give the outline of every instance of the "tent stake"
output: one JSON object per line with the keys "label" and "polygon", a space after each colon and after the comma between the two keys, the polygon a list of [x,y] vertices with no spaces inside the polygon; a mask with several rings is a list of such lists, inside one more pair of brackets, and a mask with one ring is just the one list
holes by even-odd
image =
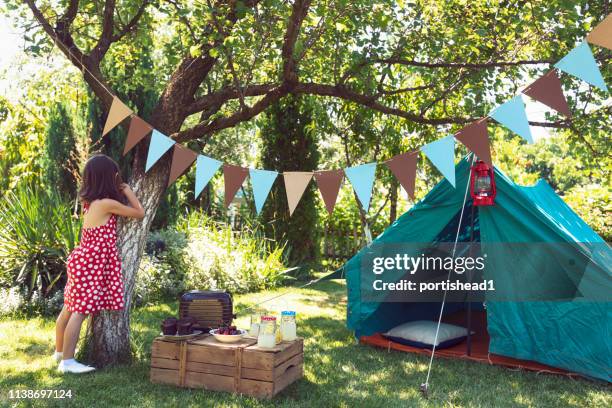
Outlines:
{"label": "tent stake", "polygon": [[420,387],[420,390],[423,395],[423,397],[427,399],[428,397],[428,384],[426,383],[422,383]]}

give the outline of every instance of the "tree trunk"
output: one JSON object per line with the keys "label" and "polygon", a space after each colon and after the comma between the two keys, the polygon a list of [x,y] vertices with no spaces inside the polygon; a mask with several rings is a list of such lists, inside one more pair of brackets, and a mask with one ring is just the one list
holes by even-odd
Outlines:
{"label": "tree trunk", "polygon": [[93,317],[93,330],[87,344],[88,353],[87,360],[100,367],[131,362],[130,331],[130,312],[135,281],[148,232],[161,198],[166,189],[170,166],[169,154],[165,155],[147,174],[143,173],[148,147],[144,142],[135,147],[136,152],[133,164],[133,169],[129,184],[145,209],[145,217],[141,220],[119,218],[118,225],[118,248],[122,266],[122,271],[124,282],[124,309],[120,311],[103,311]]}

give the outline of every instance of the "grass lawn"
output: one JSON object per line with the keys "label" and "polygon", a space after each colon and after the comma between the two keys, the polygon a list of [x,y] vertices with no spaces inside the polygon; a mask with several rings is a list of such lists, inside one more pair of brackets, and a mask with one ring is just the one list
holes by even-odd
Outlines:
{"label": "grass lawn", "polygon": [[[290,294],[277,300],[273,307],[292,306],[299,312],[298,331],[305,339],[305,378],[287,389],[270,402],[223,393],[182,389],[151,384],[148,379],[148,361],[151,341],[159,332],[161,318],[177,313],[177,303],[162,304],[136,309],[133,315],[133,335],[138,359],[131,367],[118,367],[83,376],[61,375],[55,372],[56,365],[49,357],[53,351],[54,318],[0,319],[0,406],[41,406],[66,405],[66,400],[8,400],[8,391],[12,389],[64,389],[73,391],[70,406],[95,407],[133,406],[138,407],[227,406],[248,406],[361,407],[462,406],[607,407],[612,406],[612,388],[602,383],[517,371],[470,362],[435,359],[431,380],[429,400],[424,400],[417,389],[424,380],[428,361],[427,357],[357,345],[355,339],[345,326],[345,286],[337,281],[320,282],[312,289],[292,290]],[[237,313],[278,291],[238,296],[235,300]],[[247,328],[248,318],[245,314],[237,323]]]}

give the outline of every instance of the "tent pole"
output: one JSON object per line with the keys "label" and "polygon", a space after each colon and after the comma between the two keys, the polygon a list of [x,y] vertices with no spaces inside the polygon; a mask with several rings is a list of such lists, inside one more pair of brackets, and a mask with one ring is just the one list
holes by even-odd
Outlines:
{"label": "tent pole", "polygon": [[[471,357],[471,298],[468,292],[467,316],[467,337],[466,341],[467,349],[467,355]],[[474,239],[474,225],[475,207],[472,201],[471,210],[471,216],[470,239],[469,253],[468,255],[471,259],[472,255],[472,250]],[[467,270],[468,278],[468,283],[471,283],[471,270]]]}
{"label": "tent pole", "polygon": [[[446,288],[444,291],[439,314],[434,341],[431,354],[425,382],[421,384],[420,389],[424,396],[428,397],[429,381],[434,357],[436,349],[436,344],[438,340],[439,331],[444,310],[447,294]],[[468,170],[468,177],[459,219],[458,227],[452,251],[452,258],[454,258],[459,237],[467,200],[467,196],[470,184],[469,177],[469,172],[472,170]],[[471,152],[472,166],[475,160],[475,155]],[[449,269],[447,279],[450,280],[452,269]]]}

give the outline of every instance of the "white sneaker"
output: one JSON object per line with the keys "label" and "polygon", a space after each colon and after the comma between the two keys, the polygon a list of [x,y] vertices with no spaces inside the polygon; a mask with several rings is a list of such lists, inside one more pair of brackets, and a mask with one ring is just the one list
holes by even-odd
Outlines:
{"label": "white sneaker", "polygon": [[58,363],[60,363],[63,359],[63,352],[61,352],[55,351],[53,355],[53,359]]}
{"label": "white sneaker", "polygon": [[74,360],[62,360],[57,368],[60,373],[74,373],[76,374],[87,373],[95,370],[95,368],[87,365],[82,364]]}

